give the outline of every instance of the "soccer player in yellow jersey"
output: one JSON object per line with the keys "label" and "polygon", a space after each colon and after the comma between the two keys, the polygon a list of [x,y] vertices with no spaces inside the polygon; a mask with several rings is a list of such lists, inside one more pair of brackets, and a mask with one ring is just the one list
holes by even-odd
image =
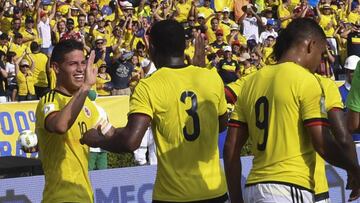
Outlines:
{"label": "soccer player in yellow jersey", "polygon": [[[313,73],[320,63],[321,57],[326,47],[326,37],[320,26],[314,20],[301,18],[293,21],[282,31],[274,47],[274,54],[278,64],[261,69],[256,73],[248,76],[239,95],[234,111],[229,122],[229,128],[224,150],[224,163],[231,202],[314,202],[314,181],[315,157],[317,151],[327,162],[346,169],[350,174],[354,175],[354,184],[359,187],[360,179],[360,168],[353,156],[348,153],[348,149],[337,144],[328,128],[327,112],[325,106],[325,98],[320,85]],[[252,151],[254,155],[253,166],[248,177],[244,192],[241,188],[241,171],[240,152],[249,137],[252,144]]]}
{"label": "soccer player in yellow jersey", "polygon": [[92,51],[87,62],[84,56],[83,48],[83,44],[75,40],[65,40],[58,43],[53,50],[50,60],[57,77],[56,87],[40,99],[36,111],[36,133],[38,137],[39,155],[45,175],[45,185],[43,195],[43,202],[49,202],[53,203],[60,202],[94,202],[93,193],[88,173],[88,161],[89,149],[87,146],[81,145],[79,141],[83,133],[87,130],[95,126],[99,115],[95,106],[88,97],[88,93],[91,88],[96,82],[97,69],[93,68],[94,54]]}
{"label": "soccer player in yellow jersey", "polygon": [[[166,20],[155,23],[152,27],[150,33],[150,55],[158,70],[147,78],[140,80],[130,100],[130,111],[126,127],[112,130],[104,136],[96,129],[92,129],[85,134],[82,139],[83,143],[116,152],[125,151],[133,151],[139,147],[147,127],[151,124],[157,148],[158,168],[153,194],[153,202],[226,202],[228,198],[224,174],[220,165],[218,144],[218,133],[224,129],[226,121],[226,115],[227,107],[225,99],[222,80],[216,72],[208,69],[184,64],[185,34],[184,29],[180,23],[172,20]],[[198,35],[196,44],[203,41]]]}

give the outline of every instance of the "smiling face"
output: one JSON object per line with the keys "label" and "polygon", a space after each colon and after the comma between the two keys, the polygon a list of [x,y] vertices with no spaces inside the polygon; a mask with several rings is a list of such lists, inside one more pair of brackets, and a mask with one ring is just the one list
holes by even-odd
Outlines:
{"label": "smiling face", "polygon": [[85,75],[86,62],[85,57],[83,51],[79,50],[74,50],[64,55],[64,59],[63,62],[59,63],[54,63],[54,69],[56,73],[57,78],[59,87],[66,90],[70,93],[72,93],[78,90],[82,85],[84,83]]}

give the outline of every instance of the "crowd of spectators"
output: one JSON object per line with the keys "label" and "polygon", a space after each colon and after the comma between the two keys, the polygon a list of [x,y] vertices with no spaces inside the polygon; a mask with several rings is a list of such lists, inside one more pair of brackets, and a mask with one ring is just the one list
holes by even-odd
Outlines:
{"label": "crowd of spectators", "polygon": [[[360,36],[359,31],[360,9],[358,0],[300,0],[161,0],[130,0],[126,1],[102,0],[0,0],[0,102],[36,100],[56,84],[56,72],[48,62],[53,46],[61,40],[74,39],[81,41],[85,46],[86,54],[95,49],[96,57],[95,62],[99,68],[96,89],[99,96],[116,95],[130,95],[138,81],[156,70],[148,55],[148,31],[152,23],[165,19],[174,19],[182,23],[186,30],[186,41],[185,60],[187,64],[194,64],[194,57],[204,57],[204,67],[217,70],[226,85],[260,69],[265,65],[275,63],[272,54],[273,47],[279,32],[288,25],[291,20],[297,18],[314,18],[323,29],[328,41],[327,51],[324,55],[318,73],[327,77],[337,78],[341,77],[342,69],[346,57],[350,55],[360,55]],[[205,40],[204,50],[199,52],[199,47],[195,47],[195,40],[200,34]]]}

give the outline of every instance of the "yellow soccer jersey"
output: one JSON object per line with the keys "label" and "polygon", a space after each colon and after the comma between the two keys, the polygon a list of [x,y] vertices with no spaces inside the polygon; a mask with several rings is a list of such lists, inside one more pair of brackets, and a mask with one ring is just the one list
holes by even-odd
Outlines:
{"label": "yellow soccer jersey", "polygon": [[177,16],[175,17],[176,21],[181,22],[181,23],[186,21],[191,7],[191,2],[189,1],[185,3],[179,3],[175,6],[178,8],[179,12]]}
{"label": "yellow soccer jersey", "polygon": [[304,125],[315,125],[327,123],[325,106],[320,104],[322,92],[320,85],[315,76],[306,69],[294,63],[288,62],[260,69],[256,74],[249,75],[238,98],[234,111],[229,122],[229,126],[238,126],[242,123],[248,124],[249,136],[251,143],[253,143],[251,151],[254,155],[253,166],[247,180],[248,185],[266,182],[282,183],[295,185],[312,191],[314,188],[315,151],[312,145],[310,137],[306,134]]}
{"label": "yellow soccer jersey", "polygon": [[48,81],[46,71],[46,63],[47,65],[48,58],[45,54],[41,53],[37,53],[35,54],[30,54],[30,56],[34,61],[35,63],[34,72],[33,72],[35,80],[35,84],[33,85],[40,87],[48,87]]}
{"label": "yellow soccer jersey", "polygon": [[67,96],[55,90],[54,89],[41,98],[37,106],[36,113],[36,133],[38,137],[39,153],[39,158],[41,159],[45,177],[45,186],[43,194],[43,202],[93,202],[93,194],[91,185],[88,174],[88,163],[89,147],[85,145],[81,145],[79,140],[84,132],[95,126],[99,114],[94,104],[87,97],[83,107],[74,123],[68,131],[64,134],[51,133],[46,130],[44,124],[47,116],[54,112],[59,111],[64,108],[67,103],[71,100],[72,96]]}
{"label": "yellow soccer jersey", "polygon": [[110,95],[110,91],[107,91],[103,89],[103,85],[107,82],[110,82],[111,80],[110,74],[106,73],[106,77],[105,79],[101,77],[98,74],[96,81],[96,90],[99,96],[108,96]]}
{"label": "yellow soccer jersey", "polygon": [[32,29],[32,32],[28,32],[25,28],[20,28],[19,32],[22,34],[24,40],[26,40],[34,38],[34,40],[29,41],[25,43],[24,44],[28,47],[30,47],[31,42],[35,41],[35,42],[39,43],[40,42],[38,36],[39,36],[38,33],[37,29]]}
{"label": "yellow soccer jersey", "polygon": [[224,173],[220,165],[218,144],[218,134],[219,128],[218,117],[226,113],[227,107],[225,99],[223,82],[217,73],[211,70],[190,65],[184,68],[175,69],[169,68],[162,68],[153,73],[150,77],[140,80],[130,100],[130,114],[139,113],[146,114],[152,118],[152,127],[157,148],[158,166],[156,179],[153,194],[153,200],[182,202],[187,201],[195,201],[215,198],[224,195],[227,191]]}
{"label": "yellow soccer jersey", "polygon": [[[337,25],[336,21],[335,16],[331,15],[321,15],[321,18],[319,24],[322,28],[327,38],[328,37],[334,37],[334,33],[335,31],[334,27]],[[331,26],[328,30],[327,27],[329,23],[331,23],[335,26]]]}
{"label": "yellow soccer jersey", "polygon": [[33,74],[29,69],[27,72],[27,76],[25,76],[20,70],[17,74],[16,77],[18,85],[18,95],[23,96],[25,96],[29,94],[31,95],[35,95],[35,91],[34,87],[35,77],[34,79]]}
{"label": "yellow soccer jersey", "polygon": [[[327,112],[334,108],[340,109],[344,108],[339,90],[336,84],[332,79],[325,77],[316,74],[317,78],[321,85],[325,96],[325,104],[326,110]],[[328,185],[325,170],[325,163],[321,156],[317,154],[316,155],[316,164],[314,178],[315,184],[315,188],[314,190],[316,195],[328,192]]]}
{"label": "yellow soccer jersey", "polygon": [[[283,18],[291,15],[291,14],[288,8],[285,8],[287,7],[283,4],[280,4],[277,11],[278,13],[279,18]],[[291,21],[291,19],[287,19],[289,20],[285,20],[281,22],[281,28],[283,28],[283,29],[287,27],[287,26]]]}
{"label": "yellow soccer jersey", "polygon": [[25,44],[20,45],[13,43],[12,44],[11,42],[9,51],[15,52],[16,54],[16,56],[14,57],[18,58],[26,51],[27,47]]}

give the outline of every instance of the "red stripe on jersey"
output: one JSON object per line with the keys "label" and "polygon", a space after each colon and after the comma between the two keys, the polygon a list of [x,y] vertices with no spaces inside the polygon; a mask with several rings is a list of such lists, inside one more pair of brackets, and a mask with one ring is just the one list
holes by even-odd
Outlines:
{"label": "red stripe on jersey", "polygon": [[226,97],[228,101],[226,102],[233,104],[235,104],[236,100],[237,102],[237,97],[235,93],[234,93],[232,89],[226,86],[224,88]]}

